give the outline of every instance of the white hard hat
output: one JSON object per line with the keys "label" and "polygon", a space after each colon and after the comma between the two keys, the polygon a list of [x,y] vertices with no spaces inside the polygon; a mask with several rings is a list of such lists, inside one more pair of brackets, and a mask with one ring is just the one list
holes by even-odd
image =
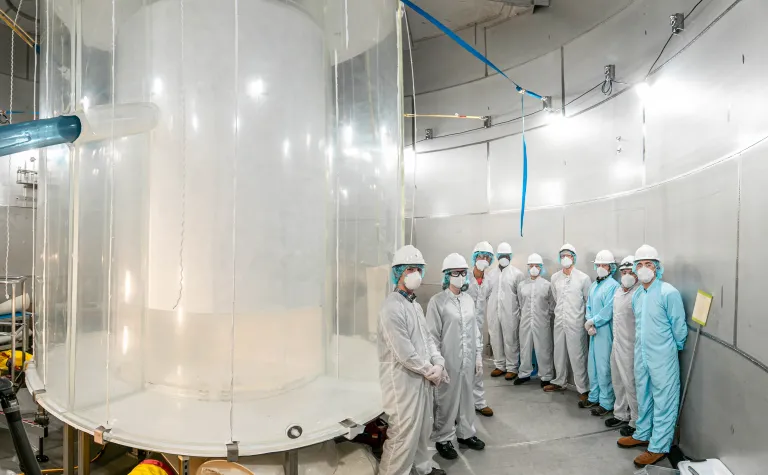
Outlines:
{"label": "white hard hat", "polygon": [[444,259],[442,267],[442,271],[445,271],[449,269],[468,269],[469,267],[464,257],[457,253],[450,254]]}
{"label": "white hard hat", "polygon": [[473,251],[473,255],[476,252],[486,252],[492,254],[493,254],[493,248],[489,242],[485,241],[481,242],[478,242]]}
{"label": "white hard hat", "polygon": [[505,242],[503,242],[498,245],[497,250],[497,254],[512,254],[512,248],[510,244]]}
{"label": "white hard hat", "polygon": [[412,245],[405,245],[398,250],[394,255],[392,267],[399,265],[426,265],[423,257],[420,251]]}
{"label": "white hard hat", "polygon": [[575,255],[576,254],[576,250],[574,246],[568,243],[566,243],[561,247],[559,252],[568,251],[569,251]]}
{"label": "white hard hat", "polygon": [[603,250],[598,252],[595,259],[594,264],[598,265],[603,264],[615,264],[615,260],[614,256],[611,251],[607,250]]}
{"label": "white hard hat", "polygon": [[645,244],[638,248],[634,257],[635,262],[643,260],[654,260],[658,261],[659,259],[658,251],[653,247]]}
{"label": "white hard hat", "polygon": [[529,256],[527,262],[529,264],[534,264],[543,265],[543,261],[542,257],[538,254],[534,253]]}
{"label": "white hard hat", "polygon": [[626,257],[621,261],[619,268],[620,269],[631,269],[633,268],[634,260],[634,256],[630,255]]}

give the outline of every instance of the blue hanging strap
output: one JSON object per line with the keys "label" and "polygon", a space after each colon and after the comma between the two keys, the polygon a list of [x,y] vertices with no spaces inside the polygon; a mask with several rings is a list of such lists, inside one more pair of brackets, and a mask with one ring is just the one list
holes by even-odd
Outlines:
{"label": "blue hanging strap", "polygon": [[525,135],[525,124],[524,101],[524,96],[521,96],[522,126],[523,163],[522,195],[521,204],[520,233],[521,238],[523,235],[526,199],[527,192],[528,168],[527,147]]}

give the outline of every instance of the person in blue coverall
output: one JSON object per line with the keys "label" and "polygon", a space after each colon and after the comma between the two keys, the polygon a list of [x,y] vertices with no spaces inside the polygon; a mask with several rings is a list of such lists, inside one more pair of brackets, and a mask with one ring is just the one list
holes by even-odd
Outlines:
{"label": "person in blue coverall", "polygon": [[615,401],[615,397],[612,385],[610,361],[613,341],[613,303],[615,292],[619,285],[612,275],[617,268],[613,254],[606,249],[597,254],[594,264],[597,275],[596,281],[591,284],[586,307],[586,317],[585,328],[590,336],[590,342],[588,360],[588,372],[590,384],[589,398],[585,401],[579,401],[579,408],[594,408],[591,415],[602,416],[612,411]]}
{"label": "person in blue coverall", "polygon": [[678,354],[684,348],[688,332],[682,298],[678,290],[668,283],[661,280],[663,269],[656,248],[643,244],[635,254],[635,272],[642,286],[634,295],[632,305],[636,317],[635,360],[634,366],[638,404],[638,418],[633,436],[619,438],[618,445],[623,448],[648,447],[644,453],[635,458],[634,463],[638,468],[654,464],[664,459],[670,451],[680,405],[680,372]]}

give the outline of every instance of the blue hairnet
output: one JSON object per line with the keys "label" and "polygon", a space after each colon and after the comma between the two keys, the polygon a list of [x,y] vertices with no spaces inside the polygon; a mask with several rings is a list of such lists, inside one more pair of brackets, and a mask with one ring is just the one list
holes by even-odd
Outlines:
{"label": "blue hairnet", "polygon": [[560,255],[561,254],[564,252],[568,252],[572,257],[574,265],[576,264],[576,259],[577,261],[576,254],[566,249],[558,253],[558,263],[561,264],[561,260]]}
{"label": "blue hairnet", "polygon": [[490,259],[489,264],[493,264],[494,260],[495,262],[495,257],[493,253],[488,252],[484,252],[478,251],[479,252],[474,252],[472,256],[472,261],[471,265],[474,267],[479,256],[488,256]]}
{"label": "blue hairnet", "polygon": [[[618,269],[618,267],[615,263],[611,263],[613,264],[610,264],[610,274],[614,274]],[[597,270],[598,266],[598,264],[594,264],[594,270]]]}
{"label": "blue hairnet", "polygon": [[[450,274],[452,270],[448,269],[444,271],[444,275],[442,284],[442,288],[443,290],[447,289],[450,283]],[[461,290],[463,291],[467,289],[468,288],[469,280],[469,272],[468,272]]]}
{"label": "blue hairnet", "polygon": [[425,271],[425,266],[417,264],[401,264],[392,267],[390,275],[392,284],[397,285],[402,275],[407,268],[412,267],[416,267],[420,269],[420,272],[423,278]]}
{"label": "blue hairnet", "polygon": [[[660,261],[656,260],[652,260],[656,266],[656,276],[658,279],[662,279],[664,271],[663,265],[662,265]],[[635,261],[633,264],[632,270],[636,275],[637,273],[637,263],[640,261]]]}

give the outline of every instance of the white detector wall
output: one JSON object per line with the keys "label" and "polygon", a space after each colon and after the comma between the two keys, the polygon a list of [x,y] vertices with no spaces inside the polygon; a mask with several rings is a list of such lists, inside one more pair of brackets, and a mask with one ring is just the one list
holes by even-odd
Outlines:
{"label": "white detector wall", "polygon": [[[764,344],[768,328],[763,312],[759,257],[766,230],[764,207],[768,192],[761,184],[768,157],[768,118],[761,107],[768,102],[768,34],[761,19],[768,15],[768,4],[759,0],[704,0],[686,20],[686,32],[673,38],[648,81],[651,91],[644,99],[628,86],[616,84],[610,98],[596,90],[565,108],[569,119],[551,126],[542,111],[526,119],[529,173],[524,237],[519,232],[522,167],[521,121],[468,132],[478,124],[455,121],[418,120],[419,138],[427,127],[434,128],[437,139],[418,142],[416,159],[409,162],[409,185],[416,183],[415,205],[409,200],[409,212],[415,216],[415,242],[433,266],[453,251],[469,256],[476,241],[509,241],[516,252],[512,263],[522,268],[528,253],[541,253],[550,274],[555,270],[557,249],[566,240],[579,250],[578,268],[593,274],[590,263],[600,249],[608,248],[622,258],[646,242],[659,248],[666,270],[665,278],[681,290],[689,314],[698,288],[713,293],[715,300],[696,361],[682,421],[682,447],[692,457],[720,457],[734,473],[761,473],[768,460],[763,441],[768,437],[768,418],[759,408],[768,404],[768,350]],[[559,47],[509,71],[508,75],[526,87],[559,100],[563,72],[567,102],[602,81],[604,64],[616,64],[618,79],[628,83],[641,82],[670,34],[669,14],[691,11],[697,1],[636,0],[600,25],[563,45],[564,72]],[[497,75],[466,83],[465,70],[431,83],[417,84],[417,90],[429,91],[453,83],[453,87],[416,95],[418,113],[490,114],[495,122],[520,116],[520,96]],[[506,42],[488,46],[489,51],[506,50],[511,57],[529,43],[509,30]],[[424,302],[439,288],[439,272],[427,272]],[[431,62],[464,54],[450,47],[434,53]],[[526,98],[526,114],[541,107]],[[688,360],[693,346],[693,332],[682,360]]]}

